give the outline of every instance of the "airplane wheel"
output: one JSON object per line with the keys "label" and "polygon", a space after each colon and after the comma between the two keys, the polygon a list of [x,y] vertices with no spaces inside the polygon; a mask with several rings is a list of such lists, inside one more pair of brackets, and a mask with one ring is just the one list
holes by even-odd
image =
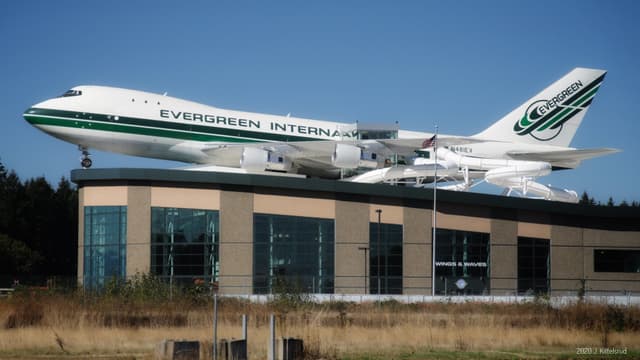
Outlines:
{"label": "airplane wheel", "polygon": [[82,158],[81,164],[82,168],[90,168],[92,165],[92,160],[89,158],[84,158],[83,160]]}

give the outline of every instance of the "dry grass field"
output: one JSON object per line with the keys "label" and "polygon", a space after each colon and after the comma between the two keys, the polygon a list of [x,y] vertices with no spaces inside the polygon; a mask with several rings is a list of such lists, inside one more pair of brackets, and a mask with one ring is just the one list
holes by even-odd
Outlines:
{"label": "dry grass field", "polygon": [[[269,327],[269,313],[277,314],[277,336],[304,338],[310,358],[339,359],[368,359],[477,358],[586,358],[576,354],[578,348],[607,348],[625,349],[640,357],[640,309],[636,307],[621,307],[580,303],[556,309],[542,301],[523,304],[446,303],[402,304],[394,302],[357,304],[347,303],[312,304],[305,302],[277,301],[267,304],[254,304],[234,299],[220,299],[218,338],[239,338],[241,334],[241,313],[249,316],[249,354],[252,359],[265,359]],[[35,294],[24,292],[0,301],[0,358],[84,358],[99,355],[114,358],[151,358],[155,345],[164,339],[210,340],[212,336],[212,303],[205,300],[187,297],[171,301],[142,300],[129,297],[107,296],[95,297],[76,294]]]}

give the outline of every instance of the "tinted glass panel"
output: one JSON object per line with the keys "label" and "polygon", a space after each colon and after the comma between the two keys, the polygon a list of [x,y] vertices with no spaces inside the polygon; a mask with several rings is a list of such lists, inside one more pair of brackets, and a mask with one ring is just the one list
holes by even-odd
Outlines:
{"label": "tinted glass panel", "polygon": [[151,217],[151,273],[171,283],[177,282],[186,284],[203,283],[214,283],[218,281],[219,261],[219,224],[218,211],[193,209],[163,208],[153,207]]}
{"label": "tinted glass panel", "polygon": [[[370,271],[369,278],[369,288],[371,294],[378,294],[378,281],[380,281],[380,294],[402,294],[403,287],[402,278],[402,250],[403,230],[402,225],[388,224],[380,224],[380,232],[378,232],[378,223],[370,223],[370,239],[369,250],[370,260],[369,267]],[[380,246],[378,246],[378,233],[380,233]]]}
{"label": "tinted glass panel", "polygon": [[596,249],[594,252],[594,272],[615,272],[636,273],[640,273],[640,250],[620,250]]}
{"label": "tinted glass panel", "polygon": [[103,287],[106,281],[111,279],[120,280],[125,278],[126,274],[126,220],[127,208],[123,206],[86,206],[84,210],[84,261],[83,274],[85,287],[98,289]]}
{"label": "tinted glass panel", "polygon": [[253,283],[254,293],[260,294],[284,291],[296,291],[314,293],[334,293],[334,221],[327,219],[261,214],[254,214],[254,278]]}
{"label": "tinted glass panel", "polygon": [[435,293],[441,295],[475,295],[488,294],[490,288],[489,269],[489,234],[445,229],[436,229],[436,266]]}
{"label": "tinted glass panel", "polygon": [[518,240],[518,293],[523,294],[534,294],[547,293],[549,289],[550,253],[550,243],[548,239],[539,239],[535,238],[519,237]]}

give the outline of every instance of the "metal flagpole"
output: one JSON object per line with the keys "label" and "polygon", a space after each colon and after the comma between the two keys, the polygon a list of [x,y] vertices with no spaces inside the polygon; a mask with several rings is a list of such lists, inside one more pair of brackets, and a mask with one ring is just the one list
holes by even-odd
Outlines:
{"label": "metal flagpole", "polygon": [[433,197],[432,227],[432,296],[435,296],[435,290],[436,276],[435,272],[436,266],[435,267],[436,257],[436,214],[437,210],[436,207],[437,185],[437,141],[438,127],[436,124],[435,129],[434,140],[433,142],[435,163],[434,164],[434,174]]}
{"label": "metal flagpole", "polygon": [[[375,209],[378,216],[377,239],[377,289],[378,301],[380,305],[381,283],[381,265],[380,261],[381,249],[380,241],[381,235],[381,215],[382,209]],[[385,266],[386,268],[386,263]]]}

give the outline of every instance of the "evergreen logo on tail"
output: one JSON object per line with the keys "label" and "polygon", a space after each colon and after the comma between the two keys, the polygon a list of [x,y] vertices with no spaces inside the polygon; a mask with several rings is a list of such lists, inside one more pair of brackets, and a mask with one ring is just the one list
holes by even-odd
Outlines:
{"label": "evergreen logo on tail", "polygon": [[563,129],[563,125],[577,114],[589,107],[605,75],[603,75],[585,86],[582,81],[578,80],[574,82],[559,92],[549,100],[537,100],[530,104],[523,115],[514,125],[513,129],[516,134],[522,136],[529,135],[540,141],[548,141],[553,139],[559,135]]}

